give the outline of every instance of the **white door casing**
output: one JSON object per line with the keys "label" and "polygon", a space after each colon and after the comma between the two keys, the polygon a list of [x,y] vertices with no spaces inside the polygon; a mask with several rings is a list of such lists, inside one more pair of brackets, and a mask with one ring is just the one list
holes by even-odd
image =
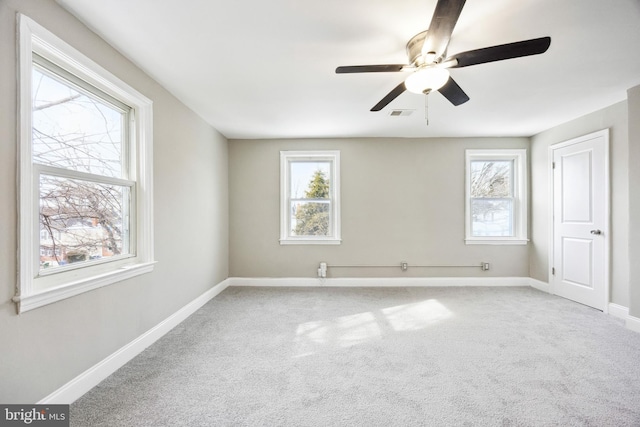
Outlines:
{"label": "white door casing", "polygon": [[609,133],[607,129],[550,146],[551,196],[551,215],[550,288],[552,293],[601,310],[607,311],[609,295],[609,178],[608,157]]}

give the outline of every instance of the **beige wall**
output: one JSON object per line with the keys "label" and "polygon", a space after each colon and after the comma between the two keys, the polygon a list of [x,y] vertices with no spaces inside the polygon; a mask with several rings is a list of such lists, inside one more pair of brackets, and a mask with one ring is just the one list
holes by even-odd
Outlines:
{"label": "beige wall", "polygon": [[532,236],[530,254],[530,267],[531,277],[546,282],[548,281],[549,259],[549,158],[549,146],[606,128],[610,129],[610,165],[611,213],[611,248],[610,252],[611,266],[611,301],[627,307],[629,302],[629,253],[628,249],[629,239],[629,174],[628,153],[629,149],[627,119],[627,102],[622,102],[548,130],[532,137],[531,142],[531,174]]}
{"label": "beige wall", "polygon": [[630,221],[629,242],[630,273],[629,290],[629,311],[630,315],[640,319],[640,86],[636,86],[628,91],[629,137],[629,154],[628,158],[630,187],[629,190],[629,217]]}
{"label": "beige wall", "polygon": [[[0,403],[26,403],[40,400],[163,320],[228,276],[228,164],[227,141],[206,123],[51,0],[0,0],[0,201]],[[15,293],[16,279],[16,230],[17,224],[16,185],[16,10],[26,14],[154,101],[154,138],[155,254],[158,262],[154,272],[93,291],[18,315],[11,300]]]}
{"label": "beige wall", "polygon": [[[399,265],[402,260],[409,263],[410,269],[404,273],[399,268],[385,269],[329,270],[332,277],[355,276],[363,277],[392,276],[528,276],[528,249],[526,245],[516,246],[464,245],[465,148],[529,148],[528,138],[444,139],[370,139],[271,140],[231,140],[229,144],[230,226],[230,275],[236,277],[316,277],[319,262],[325,261],[331,264]],[[341,150],[341,206],[342,244],[338,246],[279,245],[279,150],[312,150],[316,149]],[[411,268],[411,265],[478,265],[482,262],[491,262],[492,270],[483,273],[479,268],[459,269],[433,269]]]}

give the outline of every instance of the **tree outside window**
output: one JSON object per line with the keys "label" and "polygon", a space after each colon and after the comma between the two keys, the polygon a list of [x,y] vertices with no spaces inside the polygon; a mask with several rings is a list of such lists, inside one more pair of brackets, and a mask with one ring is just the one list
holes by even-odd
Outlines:
{"label": "tree outside window", "polygon": [[281,244],[339,244],[340,229],[339,224],[339,152],[335,151],[282,151],[281,156]]}
{"label": "tree outside window", "polygon": [[486,160],[471,161],[471,192],[472,236],[513,236],[513,194],[512,181],[513,161],[507,160],[502,161]]}
{"label": "tree outside window", "polygon": [[527,244],[527,172],[526,149],[468,149],[466,153],[466,235],[465,240],[467,244]]}
{"label": "tree outside window", "polygon": [[39,191],[40,268],[45,269],[121,255],[129,251],[127,214],[129,210],[131,185],[121,185],[113,180],[124,180],[127,175],[126,159],[127,155],[126,127],[129,108],[105,95],[101,98],[94,88],[90,91],[75,83],[72,76],[42,58],[34,57],[32,76],[32,156],[35,169],[38,173]]}
{"label": "tree outside window", "polygon": [[330,231],[329,210],[330,206],[328,202],[329,197],[330,185],[328,180],[324,171],[320,170],[316,170],[304,194],[307,199],[316,201],[299,203],[295,205],[295,228],[293,233],[298,236],[324,236],[328,235]]}

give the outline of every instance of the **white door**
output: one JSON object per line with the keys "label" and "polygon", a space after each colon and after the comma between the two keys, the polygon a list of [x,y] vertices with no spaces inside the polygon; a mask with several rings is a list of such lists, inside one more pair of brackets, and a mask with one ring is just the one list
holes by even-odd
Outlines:
{"label": "white door", "polygon": [[552,293],[604,311],[608,302],[608,235],[609,231],[608,218],[608,129],[552,146],[553,214],[553,241],[550,282]]}

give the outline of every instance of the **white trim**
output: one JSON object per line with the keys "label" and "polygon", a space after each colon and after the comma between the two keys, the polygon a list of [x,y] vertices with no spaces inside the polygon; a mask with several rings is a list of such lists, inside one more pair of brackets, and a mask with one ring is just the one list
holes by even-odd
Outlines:
{"label": "white trim", "polygon": [[[71,404],[139,354],[227,288],[231,286],[242,287],[319,287],[395,287],[444,286],[452,287],[461,286],[489,286],[522,287],[530,286],[544,291],[545,283],[535,279],[524,277],[505,277],[483,278],[471,277],[453,278],[339,278],[324,279],[308,278],[249,278],[233,277],[225,279],[143,334],[79,375],[52,393],[40,400],[37,404]],[[627,328],[640,333],[640,318],[625,315]],[[611,303],[610,314],[617,317],[628,308]]]}
{"label": "white trim", "polygon": [[618,304],[612,303],[608,303],[608,314],[612,316],[625,321],[626,328],[634,332],[640,333],[640,318],[630,315],[629,314],[629,308],[623,306]]}
{"label": "white trim", "polygon": [[[466,149],[465,154],[465,244],[470,245],[476,244],[483,245],[526,245],[528,241],[528,174],[527,149]],[[471,196],[470,192],[471,180],[471,162],[476,160],[513,160],[513,166],[513,231],[514,235],[506,237],[476,236],[471,236]]]}
{"label": "white trim", "polygon": [[283,245],[340,245],[342,240],[336,239],[320,239],[298,238],[291,238],[286,239],[280,239],[280,244]]}
{"label": "white trim", "polygon": [[38,170],[40,174],[49,175],[57,177],[79,180],[97,183],[112,185],[131,188],[135,185],[135,181],[125,179],[109,177],[110,176],[92,174],[80,171],[65,169],[39,164],[35,164],[31,167]]}
{"label": "white trim", "polygon": [[508,238],[494,238],[488,239],[483,237],[481,238],[475,238],[471,237],[464,240],[467,245],[528,245],[529,240],[516,239]]}
{"label": "white trim", "polygon": [[[530,277],[422,277],[408,278],[404,277],[374,278],[314,278],[306,277],[294,278],[290,277],[274,278],[257,278],[229,277],[226,282],[228,287],[335,287],[339,288],[358,287],[390,288],[399,287],[530,287],[546,293],[552,294],[550,284]],[[628,308],[614,303],[609,303],[603,312],[617,318],[626,320],[626,328],[636,332],[640,332],[640,318],[628,315]]]}
{"label": "white trim", "polygon": [[530,279],[525,277],[428,277],[402,278],[398,277],[390,278],[311,278],[307,277],[295,278],[251,278],[233,277],[229,279],[229,286],[248,287],[370,287],[433,287],[496,286],[510,287],[515,286],[530,286]]}
{"label": "white trim", "polygon": [[154,262],[123,266],[113,271],[68,283],[60,286],[27,295],[14,297],[13,301],[18,304],[18,312],[21,313],[46,305],[92,290],[117,282],[121,281],[146,273],[153,271]]}
{"label": "white trim", "polygon": [[[80,52],[25,15],[17,14],[19,36],[18,41],[18,108],[19,114],[17,126],[20,145],[18,156],[19,213],[18,218],[19,235],[18,244],[19,267],[18,276],[18,292],[14,298],[19,313],[65,298],[138,275],[152,271],[154,263],[153,227],[153,120],[152,101],[88,58]],[[31,77],[34,52],[82,80],[131,107],[130,120],[136,124],[129,126],[130,162],[133,166],[129,178],[137,184],[131,190],[133,201],[131,208],[133,218],[130,236],[135,255],[75,270],[37,277],[39,268],[38,263],[38,217],[33,212],[34,206],[38,206],[38,183],[33,174],[39,169],[32,164],[31,139]],[[83,176],[73,172],[67,172],[69,176]],[[58,289],[68,284],[69,289]]]}
{"label": "white trim", "polygon": [[608,306],[608,314],[609,314],[614,317],[625,320],[629,315],[629,309],[626,307],[613,303],[609,303]]}
{"label": "white trim", "polygon": [[40,400],[37,404],[70,404],[87,392],[154,343],[196,311],[228,287],[228,279],[219,283],[149,330],[95,365],[73,379],[57,390]]}
{"label": "white trim", "polygon": [[533,278],[529,278],[529,286],[530,286],[543,292],[550,293],[550,287],[548,283]]}
{"label": "white trim", "polygon": [[[625,321],[628,329],[638,332],[640,332],[640,319],[629,315],[629,310],[627,307],[614,303],[608,303],[602,312],[611,316]],[[530,286],[541,291],[552,294],[550,284],[536,279],[529,278],[529,282]]]}
{"label": "white trim", "polygon": [[608,314],[614,317],[625,321],[626,328],[632,331],[640,333],[640,318],[633,316],[629,315],[629,308],[618,304],[612,303],[608,303]]}
{"label": "white trim", "polygon": [[635,317],[630,315],[628,315],[626,319],[626,327],[631,330],[635,332],[640,333],[640,318]]}

